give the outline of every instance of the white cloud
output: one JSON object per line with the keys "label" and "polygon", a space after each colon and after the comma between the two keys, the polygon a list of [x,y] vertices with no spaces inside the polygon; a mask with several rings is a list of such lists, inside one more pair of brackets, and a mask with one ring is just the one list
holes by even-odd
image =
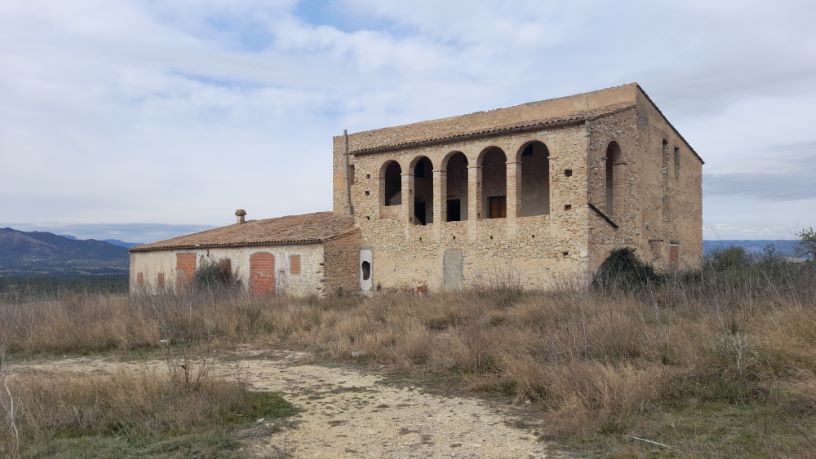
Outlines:
{"label": "white cloud", "polygon": [[[779,175],[796,166],[799,180],[816,179],[816,171],[778,152],[779,146],[816,142],[811,126],[816,103],[816,31],[808,22],[816,7],[807,2],[743,2],[740,7],[703,1],[607,3],[598,1],[438,2],[393,2],[350,0],[326,6],[328,14],[318,15],[312,2],[245,0],[122,1],[78,0],[70,2],[0,1],[0,101],[0,218],[7,221],[228,223],[234,207],[244,207],[257,217],[330,208],[330,137],[345,128],[360,130],[536,100],[633,81],[639,81],[707,161],[707,174],[741,174],[734,184],[771,169]],[[815,223],[798,216],[816,214],[813,200],[798,198],[798,204],[770,207],[761,219],[732,211],[751,208],[751,193],[721,194],[705,201],[706,225],[757,231],[769,227],[765,222],[784,222],[785,227]],[[816,151],[802,150],[798,157],[816,159]],[[776,182],[765,180],[758,192],[767,192]],[[332,19],[310,23],[312,15]]]}

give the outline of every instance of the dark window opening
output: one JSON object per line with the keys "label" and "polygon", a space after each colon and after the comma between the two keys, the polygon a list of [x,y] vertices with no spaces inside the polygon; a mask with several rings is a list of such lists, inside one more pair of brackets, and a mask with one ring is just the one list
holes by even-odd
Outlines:
{"label": "dark window opening", "polygon": [[399,163],[392,161],[387,164],[384,173],[384,190],[383,203],[385,206],[400,205],[402,201],[401,198],[401,169]]}
{"label": "dark window opening", "polygon": [[532,156],[534,152],[533,148],[533,144],[528,144],[524,149],[522,153],[522,157],[525,157]]}
{"label": "dark window opening", "polygon": [[348,171],[349,177],[349,184],[354,186],[355,182],[355,167],[352,163],[349,167]]}
{"label": "dark window opening", "polygon": [[416,219],[416,223],[420,225],[427,225],[426,214],[426,203],[422,201],[416,201],[414,208],[414,214]]}
{"label": "dark window opening", "polygon": [[[443,167],[446,169],[446,182],[445,197],[448,203],[447,206],[446,221],[460,221],[468,219],[468,161],[465,155],[460,152],[456,152],[449,157]],[[458,200],[458,209],[453,216],[450,201]]]}
{"label": "dark window opening", "polygon": [[361,268],[363,280],[369,280],[371,276],[371,266],[369,262],[367,261],[363,261],[361,265]]}
{"label": "dark window opening", "polygon": [[568,211],[572,209],[571,204],[567,204],[564,206],[564,210]]}
{"label": "dark window opening", "polygon": [[615,215],[616,209],[620,207],[617,202],[620,198],[620,192],[617,190],[623,185],[621,165],[621,150],[618,144],[614,141],[609,144],[606,152],[605,171],[605,190],[606,194],[605,205],[605,211],[607,215],[611,217]]}
{"label": "dark window opening", "polygon": [[571,177],[573,173],[572,169],[565,169],[564,171],[564,175],[567,177]]}
{"label": "dark window opening", "polygon": [[447,202],[447,221],[461,221],[461,203],[460,199],[448,199]]}
{"label": "dark window opening", "polygon": [[493,196],[489,198],[489,218],[506,218],[506,196]]}
{"label": "dark window opening", "polygon": [[414,216],[413,223],[423,225],[433,223],[433,186],[432,175],[433,167],[431,161],[426,157],[421,157],[416,163],[413,170],[414,180],[413,192],[414,202]]}

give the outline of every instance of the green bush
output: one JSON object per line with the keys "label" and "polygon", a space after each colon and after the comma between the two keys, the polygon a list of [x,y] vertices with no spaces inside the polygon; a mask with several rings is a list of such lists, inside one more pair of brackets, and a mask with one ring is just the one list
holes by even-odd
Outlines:
{"label": "green bush", "polygon": [[661,283],[663,278],[649,265],[640,260],[631,248],[615,249],[601,265],[593,280],[593,287],[597,289],[618,289],[626,291],[639,291]]}
{"label": "green bush", "polygon": [[206,261],[200,265],[195,274],[194,283],[196,290],[203,291],[219,291],[230,290],[238,286],[230,266],[229,260],[218,260],[216,261]]}

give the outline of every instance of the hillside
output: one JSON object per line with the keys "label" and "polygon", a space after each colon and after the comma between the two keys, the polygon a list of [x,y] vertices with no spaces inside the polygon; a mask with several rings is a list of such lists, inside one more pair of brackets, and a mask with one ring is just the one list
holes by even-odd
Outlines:
{"label": "hillside", "polygon": [[776,251],[780,255],[788,257],[796,257],[795,250],[799,243],[799,240],[704,240],[704,254],[708,255],[717,250],[735,246],[744,248],[748,254],[760,254],[767,246],[772,246]]}
{"label": "hillside", "polygon": [[0,276],[15,275],[72,275],[123,274],[127,272],[129,264],[127,249],[107,242],[94,240],[79,240],[44,232],[25,232],[6,227],[0,229]]}

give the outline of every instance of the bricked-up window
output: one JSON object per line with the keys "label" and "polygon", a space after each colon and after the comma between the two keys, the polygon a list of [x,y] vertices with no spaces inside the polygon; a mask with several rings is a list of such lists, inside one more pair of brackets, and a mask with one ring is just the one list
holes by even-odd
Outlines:
{"label": "bricked-up window", "polygon": [[679,243],[675,241],[671,241],[669,245],[669,267],[673,270],[677,269],[678,262],[679,256]]}
{"label": "bricked-up window", "polygon": [[350,163],[348,171],[349,179],[349,185],[354,185],[355,181],[355,167],[352,163],[351,165]]}
{"label": "bricked-up window", "polygon": [[617,142],[612,141],[608,146],[606,153],[605,176],[605,211],[610,217],[615,215],[615,212],[620,210],[620,204],[621,194],[620,189],[623,185],[621,155],[621,150]]}
{"label": "bricked-up window", "polygon": [[401,166],[395,161],[389,161],[382,167],[381,179],[383,182],[383,189],[382,204],[386,206],[401,205],[402,201],[401,185]]}
{"label": "bricked-up window", "polygon": [[290,273],[294,275],[299,275],[301,272],[301,255],[290,255],[289,259],[290,263]]}
{"label": "bricked-up window", "polygon": [[[481,174],[482,218],[502,218],[506,213],[506,206],[507,184],[506,163],[507,161],[505,153],[499,147],[489,147],[483,151],[480,157],[479,164],[481,167]],[[505,202],[505,212],[491,211],[491,208],[498,209],[499,201]]]}
{"label": "bricked-up window", "polygon": [[137,287],[142,288],[144,287],[144,276],[142,272],[138,272],[136,278],[136,283]]}
{"label": "bricked-up window", "polygon": [[550,208],[549,151],[545,144],[534,140],[522,147],[519,157],[521,164],[521,188],[518,194],[520,201],[520,216],[529,216],[549,214]]}
{"label": "bricked-up window", "polygon": [[430,160],[426,157],[420,157],[415,163],[413,170],[414,178],[414,187],[413,192],[414,204],[413,208],[414,212],[412,222],[419,225],[425,225],[433,222],[433,180],[432,176],[433,166]]}
{"label": "bricked-up window", "polygon": [[674,149],[674,174],[675,178],[679,178],[680,174],[680,152],[679,148],[675,146]]}
{"label": "bricked-up window", "polygon": [[[468,161],[466,156],[460,152],[454,152],[447,157],[443,163],[442,168],[446,170],[446,198],[447,204],[446,221],[454,221],[467,220],[468,194]],[[452,209],[452,205],[457,206],[458,212]],[[457,204],[450,204],[455,201]]]}
{"label": "bricked-up window", "polygon": [[165,274],[162,272],[158,273],[157,274],[156,284],[157,286],[157,290],[162,291],[165,289]]}

